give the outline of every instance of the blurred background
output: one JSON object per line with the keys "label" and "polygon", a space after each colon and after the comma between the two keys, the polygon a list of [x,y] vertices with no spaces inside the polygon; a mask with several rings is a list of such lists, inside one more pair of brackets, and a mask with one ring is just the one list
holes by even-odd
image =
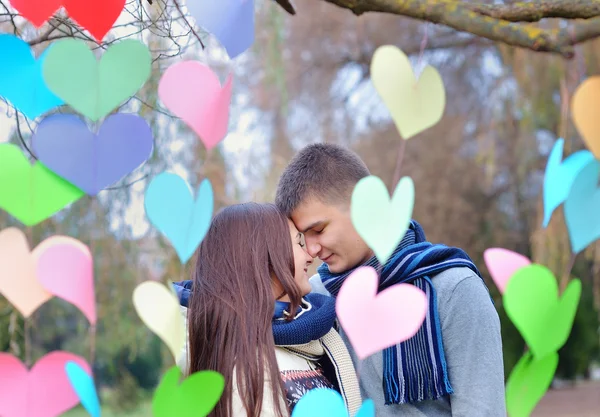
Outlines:
{"label": "blurred background", "polygon": [[[174,364],[166,347],[138,318],[131,300],[133,288],[143,280],[174,281],[189,278],[193,260],[183,267],[168,242],[148,224],[143,207],[143,193],[151,178],[165,169],[180,174],[196,189],[205,176],[211,180],[215,193],[215,209],[242,201],[272,201],[279,174],[296,151],[306,144],[318,142],[340,143],[357,151],[372,171],[391,187],[397,167],[400,137],[369,78],[370,59],[378,45],[394,44],[410,55],[418,73],[427,64],[439,69],[446,87],[447,105],[442,122],[408,141],[399,173],[413,177],[416,189],[414,218],[422,224],[430,241],[463,247],[478,264],[492,292],[502,321],[506,376],[523,353],[524,342],[503,311],[500,295],[490,278],[481,255],[487,247],[512,249],[553,270],[563,290],[569,279],[564,273],[570,258],[570,247],[561,209],[556,211],[548,228],[542,229],[542,182],[547,157],[556,138],[565,137],[565,155],[585,148],[569,117],[568,104],[573,91],[584,78],[600,73],[600,42],[593,41],[577,46],[574,60],[506,46],[429,23],[383,14],[357,16],[321,0],[306,0],[296,3],[297,16],[289,16],[272,0],[256,0],[256,37],[253,48],[231,62],[217,40],[193,25],[184,5],[158,0],[149,3],[131,0],[110,34],[98,49],[125,38],[141,39],[149,46],[154,60],[151,80],[119,111],[140,113],[153,126],[156,146],[151,160],[117,185],[93,198],[86,196],[47,221],[26,230],[32,247],[53,234],[71,235],[89,246],[94,253],[98,323],[95,334],[79,310],[56,298],[46,303],[29,320],[27,338],[23,318],[4,298],[0,297],[0,350],[13,353],[31,364],[50,350],[67,350],[91,359],[106,416],[150,416],[150,398],[164,370]],[[535,411],[534,417],[600,416],[600,244],[594,244],[578,257],[572,273],[583,281],[582,297],[569,341],[561,350],[559,367],[551,389]],[[203,143],[161,104],[156,94],[160,76],[170,65],[186,58],[205,62],[224,80],[229,72],[235,73],[229,135],[207,160]],[[89,38],[60,13],[38,32],[12,9],[6,0],[0,0],[0,33],[16,33],[41,53],[53,37]],[[16,113],[8,103],[0,100],[0,142],[18,143],[26,153],[34,124]],[[24,226],[0,210],[0,228]],[[87,415],[81,408],[66,414],[75,417]]]}

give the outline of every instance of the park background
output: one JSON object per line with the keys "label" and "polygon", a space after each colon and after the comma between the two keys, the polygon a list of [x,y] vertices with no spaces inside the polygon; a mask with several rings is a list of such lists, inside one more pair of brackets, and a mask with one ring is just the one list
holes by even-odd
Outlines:
{"label": "park background", "polygon": [[[546,229],[542,228],[542,183],[547,157],[557,137],[565,138],[565,155],[585,148],[569,117],[568,101],[581,81],[600,72],[600,41],[593,40],[551,53],[536,52],[433,24],[390,14],[366,14],[358,16],[324,0],[296,1],[296,16],[289,15],[273,1],[256,0],[255,42],[250,50],[231,61],[217,40],[196,26],[181,3],[162,0],[129,0],[125,10],[100,48],[126,38],[142,39],[153,53],[153,72],[148,84],[119,111],[140,113],[154,129],[155,147],[151,160],[117,185],[94,198],[86,196],[52,218],[27,230],[31,247],[53,234],[71,235],[91,247],[94,256],[98,318],[95,340],[88,333],[89,323],[76,308],[58,299],[52,299],[31,316],[27,350],[22,316],[0,296],[0,350],[13,353],[31,364],[48,352],[59,349],[94,358],[93,367],[103,404],[104,416],[150,416],[150,397],[165,369],[174,364],[167,347],[139,320],[131,300],[133,289],[144,280],[173,281],[189,278],[193,260],[183,267],[170,244],[149,225],[143,209],[143,193],[151,178],[166,169],[182,175],[195,189],[203,178],[209,178],[215,191],[215,209],[243,201],[272,201],[280,172],[299,148],[313,142],[339,143],[357,151],[372,171],[391,187],[398,171],[413,178],[416,191],[414,218],[422,224],[430,241],[464,248],[484,273],[501,318],[506,376],[523,353],[524,341],[504,313],[500,296],[484,265],[483,250],[497,246],[513,250],[549,267],[557,276],[562,290],[570,278],[563,276],[570,258],[570,245],[560,208]],[[600,410],[600,244],[593,244],[577,258],[572,276],[583,280],[582,298],[569,341],[560,351],[560,361],[554,384],[533,415],[537,416],[593,416]],[[409,55],[418,72],[427,64],[440,70],[446,89],[447,108],[440,123],[408,141],[401,167],[397,167],[400,136],[368,77],[371,58],[377,46],[393,43]],[[156,93],[160,77],[171,64],[186,59],[199,60],[209,65],[224,80],[229,72],[235,73],[229,134],[207,160],[204,146],[188,128],[161,105]],[[4,1],[0,0],[0,33],[14,33],[27,40],[41,53],[55,37],[89,38],[61,13],[51,20],[50,26],[37,32]],[[0,101],[0,142],[10,141],[26,149],[33,126],[4,101]],[[22,225],[0,211],[0,228]],[[564,21],[548,20],[537,24],[546,29],[560,28]],[[70,417],[87,415],[80,407],[66,414]]]}

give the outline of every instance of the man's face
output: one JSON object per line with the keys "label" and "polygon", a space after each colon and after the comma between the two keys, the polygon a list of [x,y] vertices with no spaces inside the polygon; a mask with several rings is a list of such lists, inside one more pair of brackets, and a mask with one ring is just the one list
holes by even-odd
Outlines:
{"label": "man's face", "polygon": [[349,208],[324,203],[315,198],[311,198],[306,200],[296,208],[291,217],[298,230],[304,234],[307,251],[312,257],[317,257],[327,264],[331,273],[340,273],[348,270],[368,260],[373,253],[356,231],[351,221]]}

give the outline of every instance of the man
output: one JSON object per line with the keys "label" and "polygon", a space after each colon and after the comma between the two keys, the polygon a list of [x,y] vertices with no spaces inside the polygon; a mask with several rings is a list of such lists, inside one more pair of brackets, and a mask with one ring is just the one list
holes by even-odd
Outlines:
{"label": "man", "polygon": [[[417,334],[407,341],[366,358],[360,365],[346,336],[341,333],[353,356],[359,374],[363,396],[374,400],[377,417],[398,416],[505,417],[504,376],[500,322],[489,293],[476,267],[462,250],[426,242],[424,232],[414,220],[401,243],[382,269],[379,290],[401,282],[409,282],[422,289],[428,297],[429,309],[425,322]],[[304,235],[308,252],[323,261],[316,275],[311,278],[312,291],[336,296],[346,277],[360,265],[379,266],[372,251],[354,229],[350,215],[351,196],[357,181],[371,174],[364,163],[355,153],[342,147],[328,144],[313,144],[304,148],[294,157],[281,176],[276,193],[276,205],[292,219],[296,226]]]}

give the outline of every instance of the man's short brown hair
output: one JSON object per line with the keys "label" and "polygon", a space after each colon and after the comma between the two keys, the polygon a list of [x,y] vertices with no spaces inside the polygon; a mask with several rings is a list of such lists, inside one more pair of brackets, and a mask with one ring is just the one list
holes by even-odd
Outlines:
{"label": "man's short brown hair", "polygon": [[300,150],[294,157],[281,175],[277,188],[275,202],[277,206],[286,216],[290,217],[294,210],[308,198],[316,198],[322,202],[332,204],[348,202],[358,180],[370,175],[368,168],[359,156],[354,152],[342,146],[331,144],[311,144]]}

